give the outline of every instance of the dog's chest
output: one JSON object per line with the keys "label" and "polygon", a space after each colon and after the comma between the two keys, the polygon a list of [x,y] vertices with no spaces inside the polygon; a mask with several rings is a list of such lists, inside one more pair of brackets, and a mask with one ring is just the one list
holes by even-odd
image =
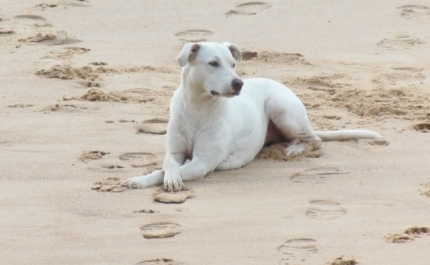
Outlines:
{"label": "dog's chest", "polygon": [[223,119],[212,117],[201,118],[199,115],[191,115],[189,116],[176,119],[172,132],[177,135],[175,144],[180,144],[182,151],[186,153],[188,158],[192,158],[196,152],[207,152],[204,150],[212,146],[227,145],[229,132],[227,130],[228,126]]}

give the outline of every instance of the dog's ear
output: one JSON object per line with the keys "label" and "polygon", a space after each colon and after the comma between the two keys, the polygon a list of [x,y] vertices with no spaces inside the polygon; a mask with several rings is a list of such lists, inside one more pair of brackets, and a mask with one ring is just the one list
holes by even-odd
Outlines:
{"label": "dog's ear", "polygon": [[177,61],[181,67],[185,66],[187,63],[193,61],[197,56],[198,50],[200,49],[200,45],[196,43],[186,43],[183,47],[177,58]]}
{"label": "dog's ear", "polygon": [[231,53],[233,57],[236,61],[241,62],[242,58],[242,54],[240,50],[236,45],[226,42],[222,44],[226,46],[227,46]]}

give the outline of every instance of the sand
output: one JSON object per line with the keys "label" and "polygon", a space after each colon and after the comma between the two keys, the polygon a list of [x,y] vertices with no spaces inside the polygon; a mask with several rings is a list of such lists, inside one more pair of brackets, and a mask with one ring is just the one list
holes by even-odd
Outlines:
{"label": "sand", "polygon": [[[0,0],[0,255],[2,264],[341,264],[429,265],[430,157],[430,3],[424,0],[340,1],[305,0],[253,2],[203,0],[199,1],[28,0],[24,1]],[[185,41],[233,42],[244,51],[244,61],[236,66],[240,77],[270,77],[290,87],[304,102],[314,129],[366,128],[379,132],[385,138],[378,141],[365,140],[324,143],[319,151],[288,159],[282,153],[282,144],[265,150],[256,160],[242,169],[224,172],[215,172],[203,180],[186,184],[187,194],[157,202],[153,200],[160,192],[160,186],[143,190],[124,190],[118,185],[122,180],[160,168],[164,157],[164,144],[170,99],[180,80],[180,69],[175,59]],[[194,197],[184,200],[190,192]]]}

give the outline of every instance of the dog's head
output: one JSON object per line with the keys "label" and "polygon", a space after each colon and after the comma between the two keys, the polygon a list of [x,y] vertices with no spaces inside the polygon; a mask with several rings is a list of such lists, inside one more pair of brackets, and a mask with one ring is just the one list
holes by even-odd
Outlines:
{"label": "dog's head", "polygon": [[200,43],[189,43],[185,44],[177,58],[179,64],[186,72],[186,82],[196,88],[200,88],[213,96],[219,96],[230,97],[239,95],[243,85],[243,81],[239,77],[234,71],[236,60],[240,62],[241,60],[241,51],[235,45],[228,43],[221,43],[223,44],[202,42]]}

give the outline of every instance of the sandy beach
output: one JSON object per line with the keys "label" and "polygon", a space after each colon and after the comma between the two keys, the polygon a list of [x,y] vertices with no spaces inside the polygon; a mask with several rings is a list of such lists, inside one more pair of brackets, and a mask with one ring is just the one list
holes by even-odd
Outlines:
{"label": "sandy beach", "polygon": [[[351,265],[357,264],[430,265],[430,29],[430,2],[422,0],[341,1],[291,0],[269,0],[265,2],[226,1],[74,0],[0,0],[0,264],[93,264],[198,265],[202,264]],[[162,165],[170,98],[180,82],[180,68],[175,58],[185,43],[201,41],[229,42],[239,46],[244,56],[236,71],[242,78],[261,77],[277,80],[292,89],[305,104],[314,130],[361,128],[372,130],[384,135],[383,139],[323,142],[320,151],[311,155],[287,159],[277,146],[266,148],[251,164],[238,170],[217,172],[200,181],[186,183],[186,191],[176,195],[184,203],[166,203],[154,201],[155,197],[166,196],[160,186],[139,190],[126,190],[117,184],[129,177],[151,172]]]}

